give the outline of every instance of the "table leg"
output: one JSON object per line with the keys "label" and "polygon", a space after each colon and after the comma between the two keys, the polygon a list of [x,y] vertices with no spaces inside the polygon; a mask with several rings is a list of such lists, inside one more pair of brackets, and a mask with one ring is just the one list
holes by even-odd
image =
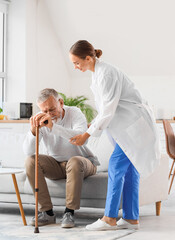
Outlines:
{"label": "table leg", "polygon": [[17,183],[15,174],[11,174],[12,176],[13,181],[16,193],[19,206],[21,215],[22,216],[23,224],[26,225],[27,225],[25,217],[23,208],[21,200],[19,191]]}

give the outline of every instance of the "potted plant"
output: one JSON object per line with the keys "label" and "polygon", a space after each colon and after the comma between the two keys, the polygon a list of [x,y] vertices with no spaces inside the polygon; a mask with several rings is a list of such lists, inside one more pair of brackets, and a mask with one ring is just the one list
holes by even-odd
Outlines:
{"label": "potted plant", "polygon": [[0,120],[3,120],[4,119],[4,115],[1,115],[1,114],[3,111],[2,107],[1,109],[0,107]]}
{"label": "potted plant", "polygon": [[74,98],[72,97],[68,97],[64,94],[63,93],[59,93],[63,99],[64,100],[64,104],[68,106],[76,106],[81,109],[81,110],[85,115],[88,123],[89,123],[93,120],[96,115],[96,110],[91,106],[85,103],[85,102],[89,99],[83,96],[78,96]]}

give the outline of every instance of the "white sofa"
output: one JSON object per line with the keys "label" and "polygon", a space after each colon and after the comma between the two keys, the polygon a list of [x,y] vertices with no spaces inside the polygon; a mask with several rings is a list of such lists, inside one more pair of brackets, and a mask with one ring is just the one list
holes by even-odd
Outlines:
{"label": "white sofa", "polygon": [[[109,158],[113,150],[113,147],[109,141],[105,133],[104,132],[99,139],[93,138],[87,144],[98,158],[101,164],[98,168],[96,175],[89,177],[84,180],[81,198],[81,206],[84,207],[100,208],[104,208],[107,188],[107,171]],[[161,201],[167,199],[168,193],[168,173],[169,169],[168,158],[166,155],[162,155],[161,159],[160,164],[153,174],[148,178],[144,180],[141,180],[140,187],[140,206],[147,204],[154,203],[156,204],[156,214],[159,215],[160,211]],[[5,132],[1,131],[0,138],[1,155],[0,160],[2,158],[4,167],[17,167],[24,168],[24,162],[26,157],[23,153],[22,146],[25,135],[25,133],[17,132]],[[65,180],[51,180],[47,179],[48,186],[49,190],[52,200],[53,204],[57,206],[65,206]],[[10,175],[0,175],[0,202],[17,202],[15,191],[12,180]],[[19,188],[21,196],[22,202],[28,204],[34,204],[34,197],[31,188],[24,172],[24,173],[16,175]],[[43,148],[41,143],[40,148],[40,153],[44,153]]]}

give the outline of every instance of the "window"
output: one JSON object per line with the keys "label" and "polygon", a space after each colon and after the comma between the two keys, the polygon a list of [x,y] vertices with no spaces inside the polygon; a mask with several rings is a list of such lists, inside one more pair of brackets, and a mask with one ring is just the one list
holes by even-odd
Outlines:
{"label": "window", "polygon": [[6,75],[6,21],[7,3],[4,1],[0,1],[0,107],[2,107],[2,103],[4,102],[5,98],[5,91]]}
{"label": "window", "polygon": [[3,14],[4,13],[0,12],[0,72],[4,71],[3,70],[3,29],[4,27],[3,24],[4,26],[3,21],[4,23],[3,18]]}

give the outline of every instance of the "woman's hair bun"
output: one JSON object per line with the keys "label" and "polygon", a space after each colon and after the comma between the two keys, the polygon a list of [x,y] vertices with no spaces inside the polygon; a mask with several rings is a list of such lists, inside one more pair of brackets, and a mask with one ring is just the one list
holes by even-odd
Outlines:
{"label": "woman's hair bun", "polygon": [[95,54],[97,58],[100,58],[102,54],[102,50],[99,49],[95,49]]}

